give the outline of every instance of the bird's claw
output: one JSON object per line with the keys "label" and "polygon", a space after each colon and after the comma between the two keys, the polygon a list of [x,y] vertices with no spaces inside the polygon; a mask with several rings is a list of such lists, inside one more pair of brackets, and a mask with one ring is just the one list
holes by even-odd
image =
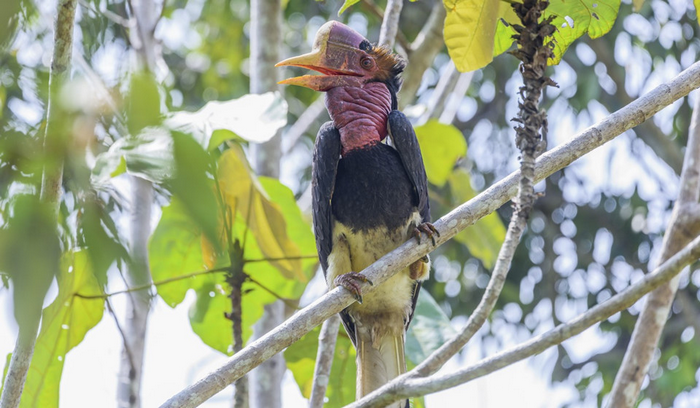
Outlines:
{"label": "bird's claw", "polygon": [[354,272],[350,272],[337,276],[334,280],[334,284],[337,286],[342,286],[351,293],[358,303],[362,304],[363,299],[362,296],[362,290],[361,283],[365,282],[373,286],[373,282],[364,275],[360,273]]}
{"label": "bird's claw", "polygon": [[440,236],[439,231],[429,222],[424,222],[417,226],[414,230],[414,236],[417,240],[420,245],[421,241],[421,232],[425,233],[431,240],[434,247],[436,245],[436,241],[434,235]]}

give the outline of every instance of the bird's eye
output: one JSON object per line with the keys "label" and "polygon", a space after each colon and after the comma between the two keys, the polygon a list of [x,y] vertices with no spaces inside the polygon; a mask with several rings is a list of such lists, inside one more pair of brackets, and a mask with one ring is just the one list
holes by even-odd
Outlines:
{"label": "bird's eye", "polygon": [[368,57],[363,57],[360,62],[362,67],[366,69],[369,69],[373,67],[374,63],[372,59]]}

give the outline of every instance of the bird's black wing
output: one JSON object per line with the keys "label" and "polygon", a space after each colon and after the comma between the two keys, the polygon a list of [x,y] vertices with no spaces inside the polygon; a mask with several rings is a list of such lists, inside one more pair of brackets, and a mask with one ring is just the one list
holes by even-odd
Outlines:
{"label": "bird's black wing", "polygon": [[312,210],[313,224],[317,250],[322,268],[325,276],[328,265],[328,258],[332,249],[332,211],[331,202],[335,184],[337,169],[341,151],[340,135],[338,131],[329,120],[320,129],[316,139],[312,164]]}
{"label": "bird's black wing", "polygon": [[[397,110],[393,110],[389,115],[388,120],[388,131],[393,145],[398,152],[405,170],[414,188],[414,204],[418,208],[422,222],[431,222],[428,193],[427,178],[419,145],[413,128],[410,122],[403,113]],[[421,282],[415,282],[413,290],[411,311],[405,324],[406,331],[412,319],[421,287]]]}
{"label": "bird's black wing", "polygon": [[[332,227],[332,208],[331,203],[336,179],[338,164],[340,159],[341,147],[339,130],[334,127],[333,122],[328,121],[320,129],[316,139],[312,164],[312,211],[314,232],[316,239],[316,244],[320,262],[325,276],[328,268],[328,257],[331,253],[333,236]],[[343,324],[352,342],[356,344],[354,322],[346,310],[339,312]]]}
{"label": "bird's black wing", "polygon": [[395,110],[389,113],[388,122],[388,131],[393,145],[398,152],[406,172],[414,188],[414,204],[418,209],[421,216],[422,222],[430,222],[430,213],[428,195],[427,178],[419,145],[414,131],[410,122],[402,112]]}

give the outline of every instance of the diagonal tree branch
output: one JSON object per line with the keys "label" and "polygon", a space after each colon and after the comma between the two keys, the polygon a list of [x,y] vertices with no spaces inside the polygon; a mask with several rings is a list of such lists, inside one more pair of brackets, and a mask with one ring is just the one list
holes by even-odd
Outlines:
{"label": "diagonal tree branch", "polygon": [[[637,321],[629,344],[621,365],[616,376],[607,406],[625,408],[634,406],[669,314],[679,283],[678,276],[650,294]],[[674,207],[670,222],[663,241],[660,262],[664,262],[700,233],[696,211],[700,197],[700,96],[695,101],[689,132],[688,142],[681,174],[679,195]]]}
{"label": "diagonal tree branch", "polygon": [[[166,401],[161,407],[193,407],[197,406],[262,362],[289,346],[332,315],[341,311],[355,300],[344,288],[335,288],[291,317],[281,325],[254,342],[232,357],[221,367]],[[662,109],[700,86],[700,63],[695,63],[672,80],[655,88],[647,94],[608,116],[597,124],[584,130],[569,141],[545,153],[537,160],[533,182],[538,182],[626,131],[638,125]],[[462,230],[500,207],[515,195],[521,172],[516,171],[443,217],[434,224],[441,234],[435,241],[439,246],[453,237]],[[368,292],[435,248],[427,242],[418,243],[414,240],[409,240],[362,271],[376,286],[365,285],[361,290]]]}
{"label": "diagonal tree branch", "polygon": [[386,385],[352,404],[347,408],[359,408],[382,407],[394,401],[420,396],[454,387],[488,374],[541,352],[552,346],[557,345],[618,312],[629,308],[646,294],[678,276],[683,268],[700,257],[700,237],[698,237],[655,270],[636,283],[604,302],[595,306],[567,323],[558,325],[557,327],[513,348],[498,353],[475,364],[452,373],[423,378],[409,378],[402,382],[393,382]]}

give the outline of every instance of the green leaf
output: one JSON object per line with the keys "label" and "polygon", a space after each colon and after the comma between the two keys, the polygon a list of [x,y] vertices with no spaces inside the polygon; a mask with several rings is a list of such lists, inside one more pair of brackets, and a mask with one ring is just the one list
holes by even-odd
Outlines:
{"label": "green leaf", "polygon": [[700,22],[700,0],[693,0],[693,3],[696,10],[696,13],[697,21]]}
{"label": "green leaf", "polygon": [[[169,128],[189,134],[206,149],[210,150],[215,148],[223,141],[231,138],[238,137],[251,142],[262,143],[272,138],[280,128],[287,124],[287,104],[278,92],[269,92],[261,95],[252,94],[246,95],[240,98],[227,101],[211,101],[195,113],[182,111],[173,114],[164,122]],[[226,130],[228,133],[220,133],[213,137],[216,130]]]}
{"label": "green leaf", "polygon": [[170,179],[168,183],[169,189],[184,205],[192,219],[198,224],[204,234],[214,246],[214,248],[219,248],[219,227],[218,223],[219,207],[214,191],[213,174],[215,170],[213,159],[190,135],[174,132],[172,132],[175,164],[175,176]]}
{"label": "green leaf", "polygon": [[338,13],[338,17],[339,16],[349,8],[360,1],[361,0],[345,0],[343,4]]}
{"label": "green leaf", "polygon": [[103,295],[102,289],[95,278],[86,251],[67,253],[62,260],[62,267],[58,282],[58,294],[54,302],[43,311],[41,327],[25,385],[20,407],[58,407],[60,381],[66,354],[82,341],[87,332],[102,319],[104,308],[104,298],[86,298],[78,296],[98,296]]}
{"label": "green leaf", "polygon": [[472,71],[483,67],[492,61],[497,20],[499,12],[499,1],[491,0],[443,0],[447,13],[444,28],[444,38],[450,56],[454,62],[457,69],[461,72]]}
{"label": "green leaf", "polygon": [[[355,400],[355,383],[356,377],[355,350],[349,338],[340,326],[326,396],[329,400],[323,407],[330,408],[341,407],[347,405]],[[320,325],[286,349],[284,355],[287,365],[292,372],[297,383],[303,395],[308,399],[311,392],[315,362],[318,346],[318,337],[320,333]]]}
{"label": "green leaf", "polygon": [[426,290],[421,290],[418,299],[412,322],[407,333],[406,340],[406,355],[409,360],[416,365],[425,360],[428,356],[456,334],[450,323],[449,319],[445,314],[437,303]]}
{"label": "green leaf", "polygon": [[0,230],[0,271],[7,272],[13,285],[14,316],[20,326],[38,324],[42,311],[43,301],[54,276],[59,269],[61,253],[54,213],[55,209],[50,205],[40,201],[38,196],[18,194],[13,197],[6,228]]}
{"label": "green leaf", "polygon": [[433,184],[441,187],[446,183],[458,159],[465,156],[467,147],[466,142],[461,132],[455,126],[443,124],[433,118],[424,124],[415,128],[416,135],[420,146],[427,175],[428,180]]}
{"label": "green leaf", "polygon": [[497,24],[494,42],[493,57],[497,56],[508,50],[512,45],[514,41],[513,36],[518,33],[513,28],[511,24],[518,22],[519,20],[510,3],[504,1],[500,1],[499,10],[499,20]]}
{"label": "green leaf", "polygon": [[[485,267],[488,269],[492,268],[497,258],[501,245],[505,238],[505,228],[497,213],[494,212],[481,219],[458,234],[455,239],[465,245],[473,256],[481,260]],[[449,182],[455,204],[465,202],[477,195],[471,187],[469,174],[460,168],[451,175]]]}
{"label": "green leaf", "polygon": [[580,0],[575,2],[563,0],[552,0],[543,14],[544,19],[550,16],[555,17],[552,23],[557,29],[553,36],[555,46],[554,51],[555,57],[551,64],[558,64],[569,46],[577,39],[585,34],[589,35],[591,39],[596,39],[609,32],[616,20],[621,0]]}
{"label": "green leaf", "polygon": [[92,184],[101,185],[108,183],[110,179],[125,172],[143,178],[152,182],[160,183],[174,175],[173,140],[169,132],[158,128],[147,128],[136,136],[119,139],[111,146],[108,151],[98,155],[91,176]]}
{"label": "green leaf", "polygon": [[160,108],[160,96],[157,84],[153,75],[145,71],[141,71],[132,74],[130,79],[129,88],[129,93],[126,102],[127,109],[126,116],[128,119],[128,129],[131,135],[136,135],[142,130],[147,127],[159,125],[161,121]]}
{"label": "green leaf", "polygon": [[[156,282],[183,276],[206,269],[202,258],[201,235],[201,229],[191,218],[182,201],[174,197],[169,206],[163,208],[161,218],[149,242],[149,261],[152,278]],[[158,293],[169,306],[174,307],[183,301],[188,290],[202,285],[204,281],[208,281],[208,277],[194,277],[163,284],[158,286]]]}

